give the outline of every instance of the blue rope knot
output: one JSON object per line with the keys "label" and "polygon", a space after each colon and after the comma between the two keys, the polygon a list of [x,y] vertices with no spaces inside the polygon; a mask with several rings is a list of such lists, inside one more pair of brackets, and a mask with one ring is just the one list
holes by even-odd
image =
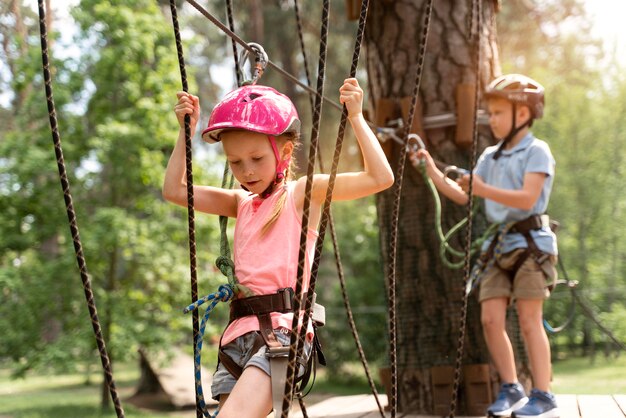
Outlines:
{"label": "blue rope knot", "polygon": [[222,273],[222,274],[228,277],[233,274],[235,268],[234,263],[229,257],[223,255],[219,255],[221,256],[218,256],[215,262],[216,268],[217,266]]}
{"label": "blue rope knot", "polygon": [[218,289],[218,293],[217,297],[223,302],[227,302],[233,298],[234,296],[234,291],[232,285],[228,284],[221,284]]}

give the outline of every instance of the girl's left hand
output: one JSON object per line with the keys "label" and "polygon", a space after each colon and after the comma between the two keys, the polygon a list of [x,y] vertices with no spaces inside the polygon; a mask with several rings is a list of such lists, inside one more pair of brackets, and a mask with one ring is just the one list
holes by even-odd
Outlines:
{"label": "girl's left hand", "polygon": [[356,78],[349,78],[343,81],[345,82],[340,89],[340,103],[344,104],[347,108],[349,117],[354,117],[359,115],[362,113],[363,91],[360,87]]}

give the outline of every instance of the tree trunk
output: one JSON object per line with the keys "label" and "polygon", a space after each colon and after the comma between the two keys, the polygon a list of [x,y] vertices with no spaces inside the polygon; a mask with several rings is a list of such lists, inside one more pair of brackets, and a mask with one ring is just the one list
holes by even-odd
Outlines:
{"label": "tree trunk", "polygon": [[[454,366],[459,333],[459,325],[463,296],[463,270],[452,270],[444,266],[439,255],[439,241],[435,232],[433,198],[419,172],[409,164],[405,169],[398,233],[396,270],[397,292],[397,344],[399,409],[404,412],[424,414],[442,413],[452,388],[451,370]],[[371,96],[378,126],[384,126],[386,122],[406,115],[414,84],[426,4],[426,0],[370,1],[366,43]],[[458,86],[463,84],[472,98],[476,82],[474,41],[470,38],[471,2],[449,1],[434,2],[420,91],[422,114],[428,116],[456,113],[456,97]],[[471,127],[462,147],[455,143],[455,126],[432,128],[426,122],[423,134],[427,148],[436,160],[470,169]],[[482,1],[480,90],[500,72],[496,40],[495,17],[497,2]],[[463,361],[464,365],[488,363],[490,357],[482,336],[477,299],[472,295],[469,301],[467,328]],[[393,192],[389,190],[379,195],[378,204],[382,249],[387,271],[393,198]],[[466,209],[442,199],[442,223],[444,232],[466,215]],[[383,146],[393,167],[397,167],[400,145],[388,140]],[[461,384],[457,412],[463,415],[468,405],[465,389]],[[492,140],[488,129],[480,127],[479,152]],[[492,366],[484,388],[489,387],[492,395],[498,384],[495,371]],[[484,216],[474,218],[475,235],[481,233],[485,226]],[[462,250],[465,236],[464,230],[451,242],[455,248]],[[513,332],[511,336],[518,355],[521,344],[516,339],[520,332]],[[519,364],[520,379],[525,379],[528,370],[526,364]],[[421,118],[418,107],[413,128]],[[433,379],[443,385],[433,390]],[[523,353],[516,358],[525,361]],[[469,398],[469,404],[478,400]]]}

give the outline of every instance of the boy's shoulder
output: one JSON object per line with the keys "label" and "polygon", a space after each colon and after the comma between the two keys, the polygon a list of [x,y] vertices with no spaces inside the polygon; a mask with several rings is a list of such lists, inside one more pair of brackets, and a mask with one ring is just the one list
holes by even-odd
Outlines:
{"label": "boy's shoulder", "polygon": [[549,144],[545,141],[536,137],[533,137],[533,138],[529,145],[528,144],[529,152],[536,151],[549,154],[551,155],[551,152]]}

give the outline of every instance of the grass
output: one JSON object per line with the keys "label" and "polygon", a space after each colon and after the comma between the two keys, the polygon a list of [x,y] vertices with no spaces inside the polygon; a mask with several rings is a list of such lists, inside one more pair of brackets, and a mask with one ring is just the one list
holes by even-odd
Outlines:
{"label": "grass", "polygon": [[[94,418],[115,417],[115,411],[101,412],[99,405],[100,399],[100,372],[62,375],[31,375],[23,379],[11,380],[8,370],[0,370],[0,418]],[[626,394],[626,356],[615,358],[597,357],[594,363],[585,358],[576,358],[559,361],[554,364],[554,375],[553,390],[560,394]],[[115,374],[118,391],[123,403],[126,418],[149,417],[192,418],[196,415],[193,410],[164,412],[140,410],[125,402],[126,398],[133,394],[135,385],[139,376],[135,364],[125,365],[117,364]],[[321,369],[311,396],[307,401],[307,405],[331,395],[347,395],[370,392],[365,380],[356,373],[349,379],[338,382],[329,379]],[[84,384],[87,379],[93,383]]]}
{"label": "grass", "polygon": [[626,356],[623,355],[616,358],[606,358],[603,356],[598,356],[593,362],[588,358],[574,358],[555,362],[553,365],[553,389],[555,393],[564,394],[626,394]]}

